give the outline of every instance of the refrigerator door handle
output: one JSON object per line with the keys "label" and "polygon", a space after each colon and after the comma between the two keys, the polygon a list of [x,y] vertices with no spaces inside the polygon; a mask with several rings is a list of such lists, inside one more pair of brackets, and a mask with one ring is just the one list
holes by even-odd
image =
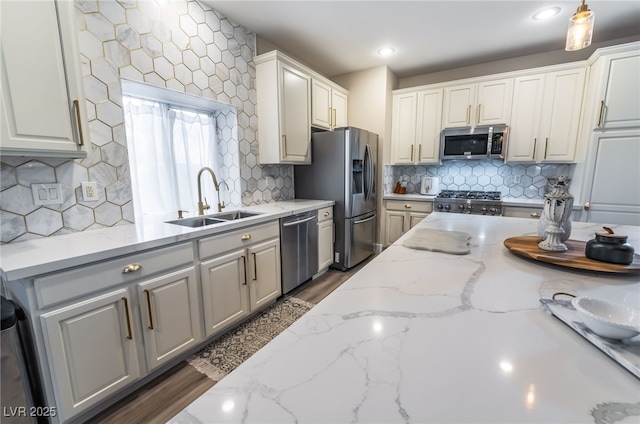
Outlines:
{"label": "refrigerator door handle", "polygon": [[366,184],[365,189],[365,200],[369,200],[371,196],[372,189],[371,184],[371,166],[372,168],[371,155],[370,146],[367,144],[365,147],[365,152],[364,159],[365,165],[364,167],[366,174],[364,179]]}
{"label": "refrigerator door handle", "polygon": [[362,220],[354,221],[353,224],[359,224],[370,221],[376,218],[377,215],[375,213],[374,215],[368,218]]}

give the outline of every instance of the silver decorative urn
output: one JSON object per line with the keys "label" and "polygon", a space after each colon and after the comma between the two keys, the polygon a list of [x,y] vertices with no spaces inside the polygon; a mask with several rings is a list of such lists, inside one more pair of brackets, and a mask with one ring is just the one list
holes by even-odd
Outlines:
{"label": "silver decorative urn", "polygon": [[538,245],[541,249],[551,251],[564,251],[568,250],[567,246],[562,242],[569,238],[571,228],[569,219],[572,211],[574,197],[568,191],[568,187],[570,179],[561,176],[556,178],[550,178],[549,182],[554,189],[545,195],[543,214],[541,218],[541,223],[547,223],[543,231],[538,231],[540,237],[543,238],[546,232],[546,237]]}

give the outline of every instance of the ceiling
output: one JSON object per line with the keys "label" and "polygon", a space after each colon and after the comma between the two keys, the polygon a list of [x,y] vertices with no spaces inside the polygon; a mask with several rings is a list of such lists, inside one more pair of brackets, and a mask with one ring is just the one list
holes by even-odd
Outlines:
{"label": "ceiling", "polygon": [[[549,51],[563,50],[569,18],[580,4],[579,0],[530,1],[526,0],[481,1],[437,0],[407,1],[368,1],[346,0],[341,1],[199,0],[234,22],[241,25],[324,75],[329,77],[384,65],[401,78]],[[587,5],[595,14],[593,45],[620,38],[640,36],[640,0],[588,0]],[[559,6],[562,12],[547,21],[536,21],[532,19],[534,13],[548,6]],[[392,56],[384,58],[377,55],[377,49],[389,45],[397,50]]]}

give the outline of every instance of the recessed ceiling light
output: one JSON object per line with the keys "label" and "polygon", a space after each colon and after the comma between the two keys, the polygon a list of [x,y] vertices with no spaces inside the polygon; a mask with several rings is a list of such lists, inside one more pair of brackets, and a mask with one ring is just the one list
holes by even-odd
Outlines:
{"label": "recessed ceiling light", "polygon": [[390,47],[383,47],[385,48],[381,48],[377,51],[378,55],[383,56],[388,56],[394,53],[395,51],[395,49]]}
{"label": "recessed ceiling light", "polygon": [[534,14],[533,17],[534,20],[545,20],[550,18],[556,15],[561,11],[560,7],[551,7],[542,10]]}

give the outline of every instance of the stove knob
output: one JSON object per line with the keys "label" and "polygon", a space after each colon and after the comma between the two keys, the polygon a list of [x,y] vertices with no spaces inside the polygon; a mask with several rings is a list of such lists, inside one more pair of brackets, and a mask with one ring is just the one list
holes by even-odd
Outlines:
{"label": "stove knob", "polygon": [[450,210],[450,205],[446,204],[448,205],[445,205],[445,210],[448,210],[446,211]]}
{"label": "stove knob", "polygon": [[489,211],[492,215],[496,215],[495,214],[497,211],[495,207],[491,207],[489,210]]}
{"label": "stove knob", "polygon": [[481,210],[481,211],[483,215],[487,213],[487,209],[486,207],[482,207]]}
{"label": "stove knob", "polygon": [[464,210],[465,209],[465,205],[461,205],[463,204],[459,205],[458,207],[460,210]]}
{"label": "stove knob", "polygon": [[443,205],[442,204],[438,204],[437,207],[437,209],[442,210],[443,209]]}
{"label": "stove knob", "polygon": [[470,210],[472,209],[472,205],[467,205],[467,209]]}

